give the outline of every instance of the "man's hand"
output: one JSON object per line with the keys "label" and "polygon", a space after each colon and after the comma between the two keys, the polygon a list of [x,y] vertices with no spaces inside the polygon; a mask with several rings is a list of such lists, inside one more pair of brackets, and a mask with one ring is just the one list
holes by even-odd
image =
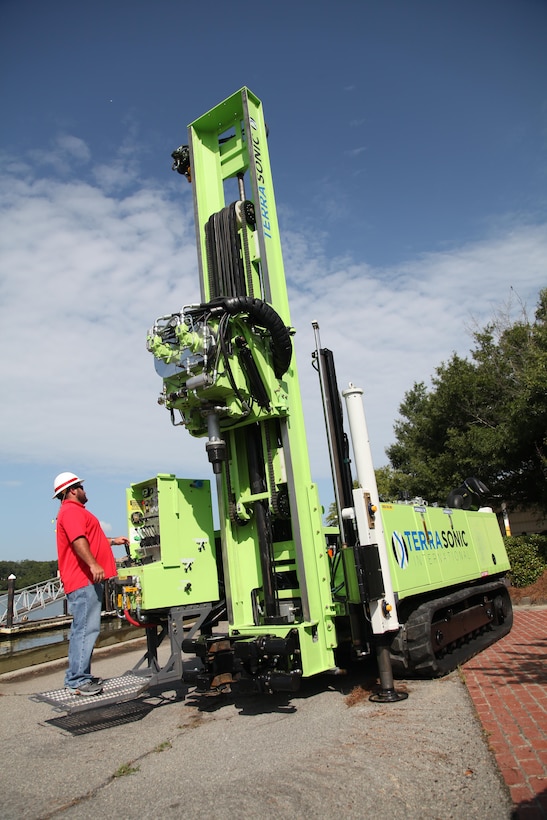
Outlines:
{"label": "man's hand", "polygon": [[120,536],[120,537],[111,538],[110,540],[111,546],[118,545],[122,545],[126,546],[129,545],[129,540],[128,538],[124,536]]}
{"label": "man's hand", "polygon": [[96,560],[91,552],[88,541],[84,536],[80,536],[72,542],[72,546],[78,557],[82,559],[89,568],[92,578],[93,583],[95,584],[103,581],[105,576],[104,569]]}
{"label": "man's hand", "polygon": [[89,564],[89,568],[92,575],[92,579],[94,584],[101,582],[104,580],[105,575],[103,567],[95,561],[91,564]]}

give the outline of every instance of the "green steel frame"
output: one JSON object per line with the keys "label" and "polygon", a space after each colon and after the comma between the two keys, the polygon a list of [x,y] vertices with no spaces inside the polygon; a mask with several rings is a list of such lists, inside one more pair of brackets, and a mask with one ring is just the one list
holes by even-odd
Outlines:
{"label": "green steel frame", "polygon": [[[157,320],[147,339],[164,386],[160,401],[192,435],[207,438],[206,450],[216,476],[221,532],[222,560],[230,642],[237,659],[250,667],[269,658],[264,641],[282,658],[282,674],[310,676],[335,667],[334,650],[349,639],[348,618],[354,645],[376,639],[382,649],[382,633],[396,631],[395,600],[411,602],[491,576],[500,579],[509,566],[494,515],[403,506],[381,505],[374,499],[385,533],[379,554],[375,541],[377,527],[359,525],[359,543],[339,545],[342,561],[329,557],[316,486],[312,483],[297,369],[292,350],[292,329],[262,103],[245,87],[189,125],[188,143],[172,155],[184,158],[182,171],[192,181],[202,303]],[[370,519],[371,486],[354,490],[354,512],[358,521]],[[226,647],[212,638],[199,646],[222,681],[222,663],[211,658]],[[363,591],[361,572],[367,574],[375,589]],[[363,471],[373,477],[372,463]],[[357,461],[364,460],[358,444]]]}
{"label": "green steel frame", "polygon": [[[334,667],[336,609],[331,594],[329,563],[322,523],[322,509],[311,477],[296,362],[291,354],[291,323],[262,103],[245,87],[191,124],[188,130],[202,304],[192,307],[176,328],[176,340],[157,326],[149,337],[149,348],[164,365],[164,402],[171,412],[178,411],[192,435],[207,436],[217,477],[224,576],[230,632],[239,639],[269,635],[283,638],[297,633],[302,673],[307,676]],[[276,337],[282,337],[282,365],[276,359]],[[214,305],[231,299],[228,315]],[[224,270],[235,264],[236,271],[230,279]],[[228,235],[229,249],[218,245]]]}

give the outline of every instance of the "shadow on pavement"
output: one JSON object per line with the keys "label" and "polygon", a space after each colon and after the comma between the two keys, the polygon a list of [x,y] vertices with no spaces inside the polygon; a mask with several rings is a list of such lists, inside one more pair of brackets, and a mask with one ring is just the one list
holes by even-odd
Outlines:
{"label": "shadow on pavement", "polygon": [[[242,695],[235,692],[225,691],[210,693],[190,692],[186,699],[186,705],[202,712],[215,712],[227,706],[234,706],[243,715],[254,715],[276,713],[290,714],[297,711],[299,701],[310,698],[329,689],[340,693],[355,701],[368,699],[369,694],[378,692],[379,686],[373,665],[361,670],[349,670],[347,674],[328,675],[324,674],[302,679],[300,687],[296,692],[267,694],[259,693]],[[405,685],[397,682],[395,688],[407,689]]]}
{"label": "shadow on pavement", "polygon": [[540,820],[540,818],[547,818],[547,788],[536,795],[535,798],[519,803],[513,810],[511,816],[511,820],[525,820],[525,818],[530,818],[530,820]]}
{"label": "shadow on pavement", "polygon": [[[152,690],[143,697],[136,699],[52,718],[43,722],[46,724],[65,731],[75,736],[87,734],[131,723],[145,718],[151,711],[170,704],[184,700],[184,692],[177,691],[169,697],[161,693]],[[155,702],[150,701],[154,698]]]}

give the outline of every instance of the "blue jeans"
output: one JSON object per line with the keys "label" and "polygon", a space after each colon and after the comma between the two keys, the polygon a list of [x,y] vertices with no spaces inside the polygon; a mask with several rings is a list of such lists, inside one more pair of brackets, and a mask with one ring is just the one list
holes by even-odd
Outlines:
{"label": "blue jeans", "polygon": [[102,602],[103,598],[103,582],[83,587],[67,594],[69,611],[73,618],[69,637],[68,668],[65,677],[65,687],[76,688],[91,680],[90,666],[94,645],[100,631]]}

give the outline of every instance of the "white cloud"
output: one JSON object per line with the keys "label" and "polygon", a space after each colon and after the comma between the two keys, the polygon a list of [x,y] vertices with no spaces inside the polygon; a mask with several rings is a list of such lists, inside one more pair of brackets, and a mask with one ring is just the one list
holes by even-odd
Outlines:
{"label": "white cloud", "polygon": [[[112,166],[91,167],[92,180],[42,177],[19,163],[15,174],[6,165],[0,202],[2,270],[0,282],[0,324],[3,333],[1,426],[4,434],[0,451],[5,462],[77,464],[92,470],[134,472],[136,476],[172,471],[181,475],[209,471],[201,442],[170,426],[168,413],[155,403],[162,385],[145,348],[146,332],[156,317],[200,299],[190,187],[143,185],[120,189],[122,164]],[[486,322],[514,288],[533,311],[538,291],[545,284],[544,261],[547,254],[546,226],[526,226],[487,240],[440,253],[428,254],[391,269],[379,269],[347,259],[328,259],[321,234],[284,232],[284,250],[292,317],[314,478],[324,477],[328,471],[317,377],[310,364],[314,341],[311,320],[319,320],[323,345],[334,350],[340,390],[351,381],[364,389],[370,437],[377,466],[386,462],[383,450],[393,440],[392,428],[402,397],[415,381],[428,381],[436,366],[456,351],[465,354],[472,343],[465,326]],[[82,141],[65,138],[61,146],[74,157],[87,155]]]}
{"label": "white cloud", "polygon": [[[516,319],[521,310],[514,292],[527,303],[532,315],[539,290],[546,285],[544,261],[547,253],[547,226],[516,228],[509,234],[442,253],[428,254],[392,269],[375,269],[365,264],[339,264],[314,255],[312,241],[307,245],[300,236],[286,238],[286,267],[291,283],[290,301],[293,322],[297,327],[297,347],[304,364],[314,346],[311,319],[319,320],[322,344],[333,350],[337,367],[339,389],[345,389],[350,381],[364,389],[364,399],[373,454],[377,467],[387,462],[383,449],[393,441],[393,424],[405,392],[418,380],[428,383],[436,367],[456,352],[466,356],[473,343],[467,328],[475,324],[482,326],[493,317],[499,307],[513,298]],[[317,419],[313,409],[318,391],[314,384],[315,374],[301,365],[300,374],[308,419]],[[316,421],[307,428],[314,438],[310,448],[313,465],[320,446],[321,435]],[[314,475],[323,474],[325,467],[316,463]]]}
{"label": "white cloud", "polygon": [[61,183],[51,179],[35,179],[30,176],[5,179],[2,201],[2,276],[0,282],[0,319],[5,341],[2,369],[3,399],[0,411],[4,435],[2,447],[4,459],[61,462],[79,453],[79,462],[116,466],[147,463],[156,466],[162,442],[165,450],[174,446],[167,414],[154,403],[161,386],[145,347],[146,331],[157,315],[179,308],[181,302],[199,296],[190,212],[181,201],[171,202],[167,193],[150,187],[116,199],[88,183],[76,180]]}
{"label": "white cloud", "polygon": [[352,157],[356,157],[367,150],[366,146],[360,146],[353,149],[350,149],[345,152],[348,155]]}
{"label": "white cloud", "polygon": [[59,148],[78,161],[87,163],[91,157],[91,153],[86,143],[81,139],[72,135],[65,134],[58,137],[56,141]]}

